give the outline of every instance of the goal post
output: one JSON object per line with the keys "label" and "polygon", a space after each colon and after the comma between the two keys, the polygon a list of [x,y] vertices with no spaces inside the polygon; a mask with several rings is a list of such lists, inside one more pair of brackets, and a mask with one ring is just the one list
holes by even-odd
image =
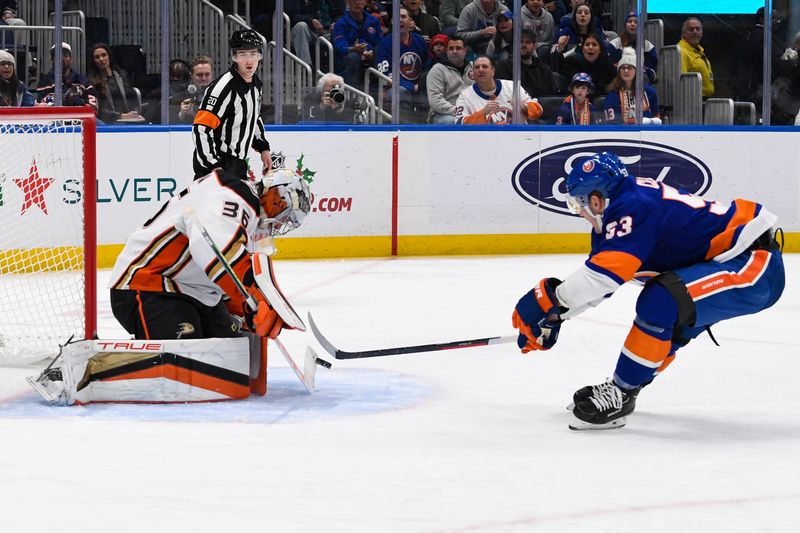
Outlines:
{"label": "goal post", "polygon": [[25,365],[55,356],[59,346],[70,337],[92,339],[97,329],[96,288],[96,122],[94,111],[87,107],[50,107],[12,108],[2,107],[0,111],[0,365]]}

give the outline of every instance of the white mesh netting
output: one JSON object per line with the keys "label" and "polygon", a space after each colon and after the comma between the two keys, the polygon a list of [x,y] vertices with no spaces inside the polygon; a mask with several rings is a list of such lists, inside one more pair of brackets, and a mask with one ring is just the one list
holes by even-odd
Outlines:
{"label": "white mesh netting", "polygon": [[10,119],[0,116],[0,251],[0,364],[24,365],[54,356],[58,351],[58,345],[74,334],[78,338],[83,338],[85,321],[84,226],[83,194],[84,172],[81,120]]}

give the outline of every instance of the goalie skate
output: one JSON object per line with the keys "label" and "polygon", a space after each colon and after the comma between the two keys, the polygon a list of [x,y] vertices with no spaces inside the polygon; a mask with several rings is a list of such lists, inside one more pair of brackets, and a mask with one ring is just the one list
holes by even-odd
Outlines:
{"label": "goalie skate", "polygon": [[27,377],[26,380],[36,393],[46,401],[51,404],[66,404],[66,393],[60,369],[51,369],[37,377],[31,376]]}

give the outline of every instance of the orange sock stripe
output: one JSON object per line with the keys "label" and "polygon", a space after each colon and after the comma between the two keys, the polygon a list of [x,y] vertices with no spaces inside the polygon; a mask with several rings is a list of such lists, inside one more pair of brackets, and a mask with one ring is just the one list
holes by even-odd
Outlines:
{"label": "orange sock stripe", "polygon": [[757,250],[752,254],[751,259],[739,273],[723,272],[713,276],[700,279],[687,285],[690,296],[695,300],[705,297],[717,292],[741,286],[751,285],[765,270],[770,256],[770,252],[763,250]]}
{"label": "orange sock stripe", "polygon": [[196,387],[219,393],[234,399],[241,399],[249,397],[250,391],[249,386],[234,383],[173,365],[165,364],[112,377],[102,379],[98,381],[112,381],[132,379],[144,379],[165,378]]}
{"label": "orange sock stripe", "polygon": [[136,291],[136,297],[138,304],[138,308],[140,320],[144,329],[145,334],[145,338],[149,340],[151,338],[149,332],[145,318],[143,310],[143,303],[140,296],[140,291]]}
{"label": "orange sock stripe", "polygon": [[671,341],[657,339],[646,333],[634,325],[631,329],[624,345],[625,350],[630,354],[636,357],[655,363],[661,363],[668,356],[671,345]]}
{"label": "orange sock stripe", "polygon": [[670,353],[667,357],[663,362],[656,372],[658,373],[662,373],[675,359],[675,353]]}

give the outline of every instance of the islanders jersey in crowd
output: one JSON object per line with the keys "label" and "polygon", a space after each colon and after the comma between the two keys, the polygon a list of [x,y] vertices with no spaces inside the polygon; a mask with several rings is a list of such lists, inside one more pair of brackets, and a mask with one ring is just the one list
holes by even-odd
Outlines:
{"label": "islanders jersey in crowd", "polygon": [[[400,55],[399,59],[400,67],[400,85],[410,91],[415,92],[423,72],[430,67],[430,58],[428,52],[428,47],[421,35],[417,33],[409,33],[409,42],[400,41]],[[388,35],[382,39],[377,50],[376,60],[377,70],[390,77],[392,70],[391,60],[392,54],[392,36]]]}
{"label": "islanders jersey in crowd", "polygon": [[[498,125],[511,124],[513,119],[513,81],[507,80],[495,80],[495,91],[491,94],[485,94],[474,84],[461,92],[457,100],[455,115],[457,124],[493,124]],[[542,113],[542,106],[520,86],[520,102],[527,110],[527,119],[538,119]],[[499,109],[489,117],[485,117],[481,111],[490,100],[494,100],[499,104]]]}
{"label": "islanders jersey in crowd", "polygon": [[[604,102],[606,121],[610,123],[635,124],[636,120],[635,101],[635,96],[633,91],[618,90],[620,91],[610,91],[607,95]],[[660,114],[656,91],[651,85],[645,84],[644,89],[642,116],[645,118],[659,118]]]}
{"label": "islanders jersey in crowd", "polygon": [[557,292],[564,306],[571,308],[567,315],[573,316],[598,303],[624,283],[635,278],[643,280],[665,271],[669,271],[712,260],[723,263],[745,252],[752,243],[775,225],[777,217],[759,204],[747,200],[737,199],[727,205],[703,199],[649,178],[626,178],[613,196],[602,217],[603,225],[601,233],[592,232],[592,248],[583,268],[566,279]]}
{"label": "islanders jersey in crowd", "polygon": [[556,125],[591,125],[596,119],[596,110],[594,106],[588,98],[584,101],[583,105],[577,104],[572,95],[566,97],[559,109],[556,119]]}

